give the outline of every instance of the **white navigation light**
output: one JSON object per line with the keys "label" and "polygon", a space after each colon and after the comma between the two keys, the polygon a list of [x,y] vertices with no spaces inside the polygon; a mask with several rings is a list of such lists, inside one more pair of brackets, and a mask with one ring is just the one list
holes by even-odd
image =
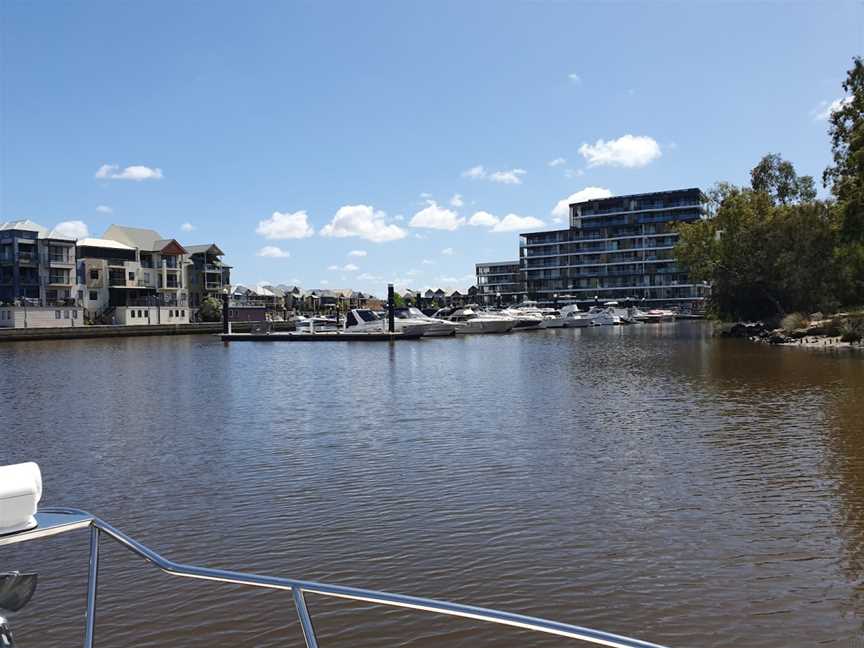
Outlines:
{"label": "white navigation light", "polygon": [[0,467],[0,535],[7,534],[32,528],[36,526],[35,513],[42,494],[42,485],[41,472],[38,464],[31,462]]}

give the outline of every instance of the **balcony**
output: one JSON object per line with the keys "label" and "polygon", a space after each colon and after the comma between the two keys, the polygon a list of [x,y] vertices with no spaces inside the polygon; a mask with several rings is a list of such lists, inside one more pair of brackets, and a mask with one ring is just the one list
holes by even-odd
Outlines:
{"label": "balcony", "polygon": [[208,273],[221,273],[223,269],[222,265],[212,264],[205,264],[204,271]]}
{"label": "balcony", "polygon": [[220,282],[215,282],[209,281],[205,283],[205,290],[222,290],[220,289],[225,285]]}
{"label": "balcony", "polygon": [[38,255],[34,252],[27,252],[19,251],[17,256],[18,264],[34,265],[38,265]]}

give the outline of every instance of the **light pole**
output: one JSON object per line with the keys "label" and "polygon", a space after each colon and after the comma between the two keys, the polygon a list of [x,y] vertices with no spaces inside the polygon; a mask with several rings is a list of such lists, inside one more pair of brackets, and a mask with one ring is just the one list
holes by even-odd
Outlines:
{"label": "light pole", "polygon": [[499,310],[501,307],[501,294],[500,292],[496,292],[496,305]]}

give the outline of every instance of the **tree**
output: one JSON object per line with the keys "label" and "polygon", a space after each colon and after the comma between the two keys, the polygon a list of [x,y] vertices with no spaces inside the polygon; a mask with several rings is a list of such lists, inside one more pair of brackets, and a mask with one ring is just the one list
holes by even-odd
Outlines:
{"label": "tree", "polygon": [[782,159],[778,153],[766,154],[751,171],[751,187],[755,191],[767,194],[775,204],[785,205],[789,204],[814,201],[816,197],[816,191],[814,179],[810,176],[798,176],[792,163]]}
{"label": "tree", "polygon": [[202,321],[209,322],[215,322],[220,320],[222,315],[222,305],[220,301],[213,297],[206,297],[201,303],[199,310],[199,315]]}
{"label": "tree", "polygon": [[856,57],[843,85],[846,97],[838,102],[836,109],[829,115],[829,132],[832,147],[833,165],[827,168],[823,175],[823,181],[836,199],[836,219],[841,241],[834,253],[839,279],[843,289],[841,295],[844,302],[860,304],[864,299],[864,63],[860,57]]}

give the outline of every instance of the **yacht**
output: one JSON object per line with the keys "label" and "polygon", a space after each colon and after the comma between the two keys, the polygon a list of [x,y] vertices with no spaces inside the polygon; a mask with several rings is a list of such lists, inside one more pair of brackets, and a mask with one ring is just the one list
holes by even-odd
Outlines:
{"label": "yacht", "polygon": [[585,315],[591,322],[591,326],[620,325],[622,322],[620,316],[615,313],[614,309],[610,308],[595,306],[590,309]]}
{"label": "yacht", "polygon": [[411,320],[416,322],[429,324],[429,328],[424,333],[424,337],[450,336],[455,335],[458,328],[464,326],[464,324],[433,318],[426,315],[416,307],[395,308],[395,318],[401,321]]}
{"label": "yacht", "polygon": [[[451,602],[335,584],[213,568],[173,561],[95,515],[79,509],[38,506],[42,496],[42,474],[35,462],[0,467],[0,550],[25,542],[33,542],[63,534],[89,534],[89,553],[82,552],[81,558],[87,573],[82,635],[84,648],[93,648],[97,629],[97,606],[113,588],[100,588],[98,581],[110,577],[110,571],[99,569],[102,549],[109,541],[117,543],[146,565],[161,572],[166,579],[185,578],[214,583],[225,583],[251,589],[268,589],[291,598],[306,648],[317,648],[318,640],[311,613],[306,601],[307,594],[396,608],[403,608],[439,615],[465,618],[573,640],[572,645],[597,645],[615,648],[665,648],[657,644],[589,628],[516,613]],[[0,572],[0,646],[15,648],[15,641],[10,622],[3,616],[23,609],[36,594],[38,573]],[[218,541],[231,543],[232,539],[229,535]],[[243,645],[254,645],[255,639],[249,638]],[[206,627],[198,627],[195,632],[205,631]],[[7,557],[16,557],[14,549]]]}
{"label": "yacht", "polygon": [[[368,332],[380,333],[388,331],[388,322],[386,318],[382,318],[370,309],[352,309],[345,315],[344,331],[355,333]],[[394,318],[394,331],[411,335],[424,335],[433,325],[420,320]]]}
{"label": "yacht", "polygon": [[321,317],[314,317],[296,316],[294,322],[296,331],[305,333],[320,332],[334,332],[338,330],[338,326],[335,318]]}
{"label": "yacht", "polygon": [[477,312],[470,308],[459,308],[455,309],[441,309],[432,316],[437,319],[443,319],[449,322],[463,324],[455,331],[460,334],[506,333],[513,329],[517,321],[512,318],[496,313]]}
{"label": "yacht", "polygon": [[514,318],[516,321],[515,329],[519,330],[543,328],[543,323],[548,320],[554,320],[555,316],[550,313],[548,309],[539,309],[536,302],[524,302],[518,305],[509,307],[499,312],[505,316]]}
{"label": "yacht", "polygon": [[543,328],[584,328],[592,325],[592,319],[588,317],[588,313],[579,310],[577,305],[568,305],[561,309],[558,316],[552,319],[545,320],[541,326]]}
{"label": "yacht", "polygon": [[676,313],[674,311],[665,309],[652,309],[647,311],[643,311],[639,309],[635,309],[634,318],[638,321],[649,323],[664,322],[668,322],[675,321],[676,317]]}

